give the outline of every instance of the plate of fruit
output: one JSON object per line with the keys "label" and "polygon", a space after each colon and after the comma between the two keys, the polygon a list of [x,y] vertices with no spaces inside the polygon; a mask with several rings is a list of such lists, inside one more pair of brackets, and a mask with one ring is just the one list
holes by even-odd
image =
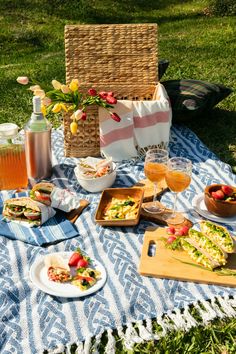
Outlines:
{"label": "plate of fruit", "polygon": [[84,252],[78,248],[72,252],[57,252],[38,257],[32,265],[30,269],[30,279],[35,286],[44,292],[55,296],[72,298],[73,297],[83,297],[91,294],[102,288],[106,282],[107,274],[103,265],[99,262],[88,257]]}
{"label": "plate of fruit", "polygon": [[197,196],[193,199],[193,206],[196,211],[202,216],[210,220],[215,221],[220,223],[235,224],[236,222],[236,188],[232,186],[221,184],[213,184],[206,187],[203,193]]}

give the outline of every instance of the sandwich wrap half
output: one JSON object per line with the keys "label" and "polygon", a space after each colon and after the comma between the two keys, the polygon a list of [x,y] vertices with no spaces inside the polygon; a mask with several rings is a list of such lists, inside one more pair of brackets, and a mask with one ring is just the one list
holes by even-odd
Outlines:
{"label": "sandwich wrap half", "polygon": [[181,243],[183,248],[188,254],[192,260],[193,260],[200,265],[210,270],[212,270],[220,266],[219,262],[218,262],[211,257],[205,250],[201,249],[197,243],[191,239],[189,238],[182,238]]}
{"label": "sandwich wrap half", "polygon": [[218,245],[205,235],[202,233],[198,231],[193,229],[189,229],[189,238],[195,242],[202,249],[206,251],[209,256],[217,262],[222,265],[225,265],[227,261],[228,254],[221,249]]}
{"label": "sandwich wrap half", "polygon": [[49,205],[53,208],[59,209],[65,212],[69,212],[72,210],[79,208],[80,204],[80,199],[70,191],[66,189],[62,189],[55,186],[54,184],[46,182],[41,182],[36,184],[35,184],[33,188],[30,193],[30,197],[34,200],[38,201],[44,204]]}
{"label": "sandwich wrap half", "polygon": [[200,224],[200,228],[203,234],[204,234],[220,247],[224,252],[230,253],[234,253],[236,250],[236,244],[235,239],[234,239],[226,228],[222,226],[209,221],[201,221]]}
{"label": "sandwich wrap half", "polygon": [[34,201],[28,197],[22,197],[20,198],[15,198],[9,199],[4,202],[3,215],[7,220],[16,222],[21,224],[24,226],[37,226],[41,225],[56,214],[56,211],[52,208],[41,203]]}

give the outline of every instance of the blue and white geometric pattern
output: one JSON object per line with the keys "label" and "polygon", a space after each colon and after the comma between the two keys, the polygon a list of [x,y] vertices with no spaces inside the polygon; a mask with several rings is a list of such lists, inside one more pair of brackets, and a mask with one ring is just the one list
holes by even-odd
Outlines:
{"label": "blue and white geometric pattern", "polygon": [[[137,270],[139,263],[145,229],[151,222],[141,221],[139,225],[134,227],[120,228],[102,227],[94,223],[94,217],[100,194],[87,194],[77,183],[73,170],[77,161],[75,158],[64,158],[63,153],[63,134],[59,130],[53,132],[54,157],[53,155],[54,172],[51,180],[59,186],[68,188],[74,191],[82,198],[88,199],[91,203],[77,220],[76,224],[79,234],[73,238],[64,240],[57,244],[46,248],[35,246],[16,240],[12,240],[4,236],[0,237],[0,263],[1,285],[0,290],[1,338],[0,346],[2,354],[25,353],[41,353],[45,348],[57,352],[63,351],[66,345],[87,340],[94,335],[98,336],[106,330],[118,328],[123,325],[128,325],[145,319],[160,318],[163,313],[171,314],[173,310],[184,309],[196,301],[202,301],[219,297],[226,298],[230,296],[236,299],[236,289],[211,285],[203,285],[172,280],[150,278],[141,276]],[[102,263],[107,270],[108,276],[105,286],[94,294],[84,298],[70,299],[51,296],[37,289],[31,282],[29,278],[29,268],[37,258],[51,252],[74,250],[77,246]],[[184,127],[172,127],[170,147],[170,156],[179,155],[187,157],[192,160],[194,164],[191,186],[179,196],[178,208],[186,211],[191,208],[191,202],[195,195],[202,192],[204,186],[211,182],[223,182],[229,184],[236,184],[236,177],[232,174],[229,166],[218,160],[216,156],[207,149],[191,131]],[[118,164],[117,178],[114,187],[128,187],[144,177],[142,161],[134,162],[130,161]],[[166,193],[162,198],[164,205],[171,205],[172,199],[171,193]],[[194,221],[194,213],[189,213],[188,217]],[[3,192],[1,197],[5,198]]]}

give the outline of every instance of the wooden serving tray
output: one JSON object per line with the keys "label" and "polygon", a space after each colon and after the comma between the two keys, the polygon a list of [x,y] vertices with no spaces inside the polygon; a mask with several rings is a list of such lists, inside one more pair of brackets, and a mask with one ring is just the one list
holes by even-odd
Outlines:
{"label": "wooden serving tray", "polygon": [[[152,182],[147,179],[144,179],[139,181],[132,187],[139,187],[144,189],[144,195],[143,202],[148,202],[153,200],[153,195],[154,197],[153,191],[154,193],[154,187]],[[162,180],[162,181],[158,183],[157,194],[159,196],[160,196],[168,190],[167,184],[166,184],[165,180]]]}
{"label": "wooden serving tray", "polygon": [[[167,222],[165,219],[165,215],[172,212],[172,210],[167,208],[166,208],[164,212],[156,214],[150,213],[146,211],[145,210],[144,208],[146,203],[143,203],[140,215],[143,219],[154,222],[155,223],[167,226],[171,226],[172,224]],[[184,218],[184,220],[182,224],[180,224],[174,225],[175,228],[179,228],[185,225],[189,227],[189,228],[193,225],[191,221],[186,218]],[[158,204],[162,205],[161,203]]]}
{"label": "wooden serving tray", "polygon": [[[188,264],[182,262],[194,263],[185,251],[173,251],[165,247],[162,237],[168,237],[165,228],[148,228],[145,234],[139,268],[139,272],[141,275],[178,280],[183,281],[188,281],[200,283],[213,284],[224,286],[236,287],[236,276],[222,276],[210,271]],[[225,268],[236,270],[236,253],[229,255],[227,264]],[[150,244],[154,243],[156,247],[155,255],[153,256],[148,255]]]}

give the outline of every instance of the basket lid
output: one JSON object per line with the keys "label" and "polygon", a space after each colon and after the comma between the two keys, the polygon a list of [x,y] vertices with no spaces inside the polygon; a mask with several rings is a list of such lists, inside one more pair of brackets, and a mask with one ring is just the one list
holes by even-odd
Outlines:
{"label": "basket lid", "polygon": [[157,24],[112,24],[107,25],[65,25],[65,44],[66,66],[66,78],[67,82],[77,78],[82,85],[95,84],[93,83],[106,84],[136,84],[145,85],[156,84],[158,79],[157,68]]}

